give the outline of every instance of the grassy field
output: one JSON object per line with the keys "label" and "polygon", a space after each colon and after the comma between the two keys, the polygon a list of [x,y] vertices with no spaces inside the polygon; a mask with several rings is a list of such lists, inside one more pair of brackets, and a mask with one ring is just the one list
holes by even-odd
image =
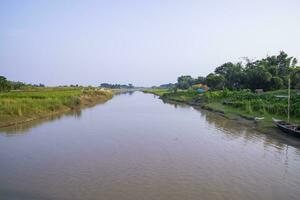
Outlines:
{"label": "grassy field", "polygon": [[167,89],[147,89],[142,91],[145,93],[149,93],[154,94],[160,96],[161,96],[166,93],[170,93],[171,92]]}
{"label": "grassy field", "polygon": [[177,91],[175,94],[173,91],[166,89],[149,89],[142,92],[147,93],[151,93],[159,96],[163,99],[165,99],[173,101],[182,102],[186,102],[191,101],[197,98],[199,95],[196,91],[186,90],[177,90]]}
{"label": "grassy field", "polygon": [[0,127],[11,125],[44,117],[51,115],[60,113],[83,106],[87,106],[95,104],[98,102],[103,102],[111,98],[112,98],[113,92],[109,90],[81,89],[83,88],[41,88],[28,91],[13,91],[4,93],[0,93]]}
{"label": "grassy field", "polygon": [[180,102],[187,103],[192,101],[196,99],[201,96],[196,91],[188,90],[178,90],[175,94],[173,91],[166,89],[150,89],[142,91],[146,93],[151,93],[159,96],[163,99],[168,100]]}

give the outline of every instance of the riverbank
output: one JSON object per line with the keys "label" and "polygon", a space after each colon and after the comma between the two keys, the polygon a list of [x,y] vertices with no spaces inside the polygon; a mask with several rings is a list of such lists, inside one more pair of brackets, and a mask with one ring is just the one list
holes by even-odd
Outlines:
{"label": "riverbank", "polygon": [[43,118],[64,113],[69,111],[75,109],[92,106],[98,103],[104,102],[112,98],[114,93],[117,91],[107,90],[92,89],[74,88],[43,88],[30,91],[13,91],[4,93],[0,93],[0,127],[5,127],[27,122],[34,120]]}
{"label": "riverbank", "polygon": [[[287,116],[287,100],[283,96],[287,94],[287,90],[281,90],[259,94],[253,93],[247,90],[243,91],[227,91],[229,90],[208,92],[199,95],[197,92],[190,90],[180,90],[176,92],[166,89],[149,89],[142,92],[158,95],[163,101],[170,102],[175,102],[182,103],[197,107],[217,113],[229,119],[250,123],[253,123],[254,127],[258,130],[265,133],[269,133],[274,130],[275,127],[272,121],[273,116],[275,118],[286,120]],[[291,102],[295,102],[291,106],[291,123],[300,124],[300,95],[298,95],[296,91],[292,91],[292,95]],[[261,120],[254,120],[258,118],[264,118]]]}

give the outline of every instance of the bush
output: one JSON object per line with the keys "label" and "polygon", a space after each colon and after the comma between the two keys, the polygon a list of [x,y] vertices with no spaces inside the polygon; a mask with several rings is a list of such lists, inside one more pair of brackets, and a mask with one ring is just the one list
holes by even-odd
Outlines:
{"label": "bush", "polygon": [[[259,94],[254,93],[248,90],[233,91],[225,90],[222,91],[214,91],[208,92],[204,94],[205,97],[208,102],[221,101],[225,104],[232,107],[242,109],[248,113],[257,112],[262,113],[266,113],[282,115],[287,115],[287,98],[279,97],[287,94],[287,90],[281,90]],[[300,117],[300,97],[295,90],[291,90],[291,101],[290,114],[293,116]]]}

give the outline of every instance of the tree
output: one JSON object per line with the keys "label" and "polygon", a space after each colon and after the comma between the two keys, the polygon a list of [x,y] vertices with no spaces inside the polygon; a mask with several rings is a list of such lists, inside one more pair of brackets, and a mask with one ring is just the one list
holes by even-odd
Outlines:
{"label": "tree", "polygon": [[298,62],[299,61],[295,58],[292,59],[291,67],[296,67],[296,65]]}
{"label": "tree", "polygon": [[133,84],[129,83],[131,84],[128,84],[128,88],[132,89],[133,88],[134,88]]}
{"label": "tree", "polygon": [[226,62],[228,63],[225,63],[215,69],[215,73],[221,75],[225,76],[232,67],[233,69],[234,64],[230,62]]}
{"label": "tree", "polygon": [[19,90],[20,89],[26,87],[26,84],[22,82],[16,81],[18,82],[10,81],[11,89],[15,90]]}
{"label": "tree", "polygon": [[175,87],[175,84],[171,83],[167,83],[169,84],[163,84],[158,87],[162,88],[171,88]]}
{"label": "tree", "polygon": [[283,51],[281,51],[279,55],[278,54],[277,59],[279,70],[280,75],[284,75],[283,76],[288,74],[292,59],[294,58],[292,57],[288,57],[288,55]]}
{"label": "tree", "polygon": [[293,67],[292,70],[290,78],[291,78],[291,88],[296,89],[300,89],[300,66],[298,67]]}
{"label": "tree", "polygon": [[7,77],[1,76],[0,77],[0,92],[7,91],[9,91],[11,88],[10,82],[5,78]]}
{"label": "tree", "polygon": [[204,84],[205,82],[205,77],[200,76],[195,79],[194,80],[193,85],[196,84]]}
{"label": "tree", "polygon": [[273,76],[270,80],[270,84],[269,89],[273,90],[277,90],[282,88],[283,86],[283,81],[280,77],[276,76],[274,78]]}
{"label": "tree", "polygon": [[225,87],[231,89],[238,89],[242,88],[244,76],[244,71],[243,67],[241,63],[236,63],[236,64],[229,62],[220,66],[215,69],[215,73],[224,77],[225,79]]}
{"label": "tree", "polygon": [[214,73],[209,74],[206,78],[202,77],[201,76],[195,79],[187,75],[178,77],[176,86],[180,89],[186,89],[190,88],[193,84],[200,84],[206,83],[210,88],[215,89],[220,89],[225,88],[233,90],[245,88],[253,90],[258,89],[270,90],[274,90],[288,87],[289,77],[291,80],[291,87],[294,88],[300,87],[300,72],[295,72],[296,70],[300,71],[299,67],[296,67],[297,63],[297,59],[289,56],[282,50],[278,55],[268,56],[264,58],[257,60],[253,60],[246,57],[242,58],[247,62],[242,63],[242,62],[235,63],[227,62],[221,65],[215,69]]}
{"label": "tree", "polygon": [[206,77],[205,82],[211,89],[215,90],[222,89],[224,86],[224,82],[225,80],[223,76],[211,73]]}
{"label": "tree", "polygon": [[252,90],[258,89],[262,89],[267,90],[270,86],[270,81],[272,77],[272,75],[262,66],[255,66],[251,67],[247,67],[245,72],[246,74],[246,79],[245,83],[246,87]]}
{"label": "tree", "polygon": [[189,75],[186,75],[178,77],[177,82],[177,87],[180,89],[186,89],[190,88],[193,84],[194,83],[194,79]]}

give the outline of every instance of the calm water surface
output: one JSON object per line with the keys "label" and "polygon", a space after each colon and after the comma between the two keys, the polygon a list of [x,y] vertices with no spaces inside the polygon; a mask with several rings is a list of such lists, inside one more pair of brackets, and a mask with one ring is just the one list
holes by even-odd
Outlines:
{"label": "calm water surface", "polygon": [[296,139],[284,136],[274,132],[268,135],[258,133],[250,126],[245,126],[223,118],[214,114],[185,106],[166,104],[152,95],[137,92],[132,94],[125,94],[116,96],[109,102],[72,114],[46,121],[0,130],[0,199],[44,200],[100,200],[173,200],[226,199],[230,200],[241,199],[300,199],[300,142]]}

